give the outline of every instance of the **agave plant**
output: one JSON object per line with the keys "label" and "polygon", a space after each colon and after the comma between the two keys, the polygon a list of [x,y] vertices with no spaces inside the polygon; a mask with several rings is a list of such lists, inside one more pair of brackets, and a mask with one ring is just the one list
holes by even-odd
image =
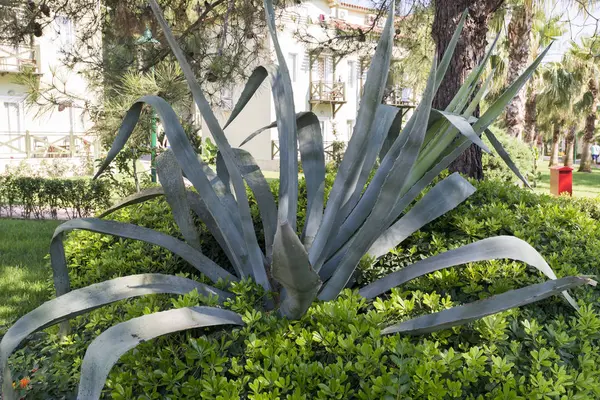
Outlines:
{"label": "agave plant", "polygon": [[[445,110],[432,110],[431,103],[446,71],[466,17],[465,13],[442,60],[434,61],[422,101],[404,128],[400,129],[401,114],[398,108],[379,104],[389,68],[393,39],[394,1],[368,74],[354,132],[338,171],[325,208],[324,193],[325,168],[322,136],[317,118],[312,112],[295,114],[290,77],[277,39],[272,1],[265,0],[266,17],[279,66],[259,67],[253,72],[227,124],[221,128],[155,0],[149,2],[184,73],[196,103],[219,149],[216,174],[193,150],[173,110],[163,99],[155,96],[143,97],[130,108],[98,175],[103,171],[125,145],[147,103],[159,114],[172,148],[157,159],[157,169],[162,187],[150,189],[121,202],[103,214],[159,196],[165,196],[185,241],[139,226],[95,218],[74,220],[58,226],[51,243],[51,261],[57,297],[16,321],[0,342],[0,366],[5,399],[11,398],[11,376],[7,365],[8,357],[29,334],[60,322],[66,332],[68,319],[115,301],[156,293],[184,294],[194,290],[226,300],[231,294],[186,278],[157,274],[144,274],[119,278],[71,291],[63,242],[64,232],[81,229],[148,242],[174,252],[211,280],[232,282],[251,277],[268,292],[278,292],[269,307],[288,319],[299,319],[315,300],[333,300],[345,287],[352,287],[353,277],[360,260],[376,260],[423,226],[452,209],[474,193],[475,187],[456,173],[438,183],[414,205],[415,198],[472,142],[489,152],[480,137],[484,132],[504,160],[526,183],[488,128],[531,75],[547,50],[478,118],[472,117],[490,81],[480,83],[480,77],[494,45]],[[574,308],[578,306],[565,290],[594,281],[582,276],[558,279],[547,263],[529,244],[515,237],[501,236],[482,240],[415,263],[360,289],[360,295],[371,299],[403,283],[433,271],[477,261],[505,258],[526,262],[551,280],[386,327],[381,333],[419,334],[449,327],[561,293]],[[78,399],[98,399],[112,366],[122,354],[143,341],[172,332],[206,326],[243,324],[240,315],[215,307],[192,307],[165,311],[132,319],[106,330],[88,346],[82,365]],[[280,142],[280,185],[278,206],[255,159],[245,150],[231,147],[222,130],[238,116],[263,81],[270,77],[278,121],[252,134],[247,140],[276,125]],[[204,222],[223,249],[235,270],[231,273],[202,254],[192,212]],[[304,171],[307,190],[306,222],[300,231],[296,225],[298,197],[298,147]],[[246,191],[247,183],[257,201],[265,237],[264,253],[258,243]],[[186,189],[184,175],[197,191]],[[371,182],[367,181],[379,158],[379,162]]]}

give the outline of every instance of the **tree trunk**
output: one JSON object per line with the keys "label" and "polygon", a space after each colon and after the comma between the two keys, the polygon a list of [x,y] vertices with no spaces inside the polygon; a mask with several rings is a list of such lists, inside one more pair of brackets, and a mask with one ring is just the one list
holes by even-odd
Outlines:
{"label": "tree trunk", "polygon": [[590,111],[586,117],[584,135],[582,141],[583,150],[580,165],[579,172],[592,172],[592,164],[590,147],[592,145],[595,133],[596,118],[596,112],[598,105],[598,86],[596,80],[593,78],[588,81],[588,89],[592,96],[592,102]]}
{"label": "tree trunk", "polygon": [[[432,30],[432,36],[435,43],[438,59],[441,60],[454,32],[463,11],[468,8],[470,13],[445,76],[433,102],[433,107],[440,110],[444,110],[462,85],[469,72],[478,65],[484,56],[487,43],[485,39],[488,29],[489,20],[494,11],[502,4],[504,0],[435,0],[435,15]],[[449,166],[451,172],[458,172],[477,179],[483,179],[481,156],[481,149],[473,144]]]}
{"label": "tree trunk", "polygon": [[564,166],[572,167],[574,163],[574,153],[573,155],[575,137],[576,131],[576,125],[571,125],[569,129],[568,133],[565,139],[566,147],[564,159]]}
{"label": "tree trunk", "polygon": [[528,94],[525,109],[524,132],[524,137],[525,141],[533,146],[537,145],[536,141],[538,136],[538,129],[536,120],[537,118],[537,94],[534,90],[530,90]]}
{"label": "tree trunk", "polygon": [[[529,60],[530,50],[530,40],[533,17],[531,6],[521,5],[515,7],[508,27],[509,59],[507,85],[512,84],[522,73],[525,69]],[[522,139],[525,116],[525,92],[522,88],[507,106],[505,120],[508,134],[518,139]]]}
{"label": "tree trunk", "polygon": [[559,151],[559,147],[560,133],[561,124],[555,123],[553,127],[553,133],[551,146],[551,150],[549,166],[552,167],[558,165]]}

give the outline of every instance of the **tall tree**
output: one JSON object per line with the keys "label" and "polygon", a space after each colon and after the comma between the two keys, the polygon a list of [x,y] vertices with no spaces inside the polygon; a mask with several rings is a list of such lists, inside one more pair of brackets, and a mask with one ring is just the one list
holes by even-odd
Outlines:
{"label": "tall tree", "polygon": [[[487,44],[486,38],[488,31],[488,24],[493,14],[505,0],[435,0],[434,22],[432,28],[432,34],[436,47],[437,55],[440,60],[447,47],[463,11],[468,8],[470,13],[444,79],[437,93],[433,103],[434,108],[445,109],[461,86],[468,74],[483,58]],[[450,171],[456,171],[477,179],[483,179],[483,172],[481,160],[481,150],[473,144],[450,166]]]}

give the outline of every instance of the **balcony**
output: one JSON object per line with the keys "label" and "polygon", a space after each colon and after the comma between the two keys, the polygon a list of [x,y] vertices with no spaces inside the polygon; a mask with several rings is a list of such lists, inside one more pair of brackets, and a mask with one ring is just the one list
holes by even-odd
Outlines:
{"label": "balcony", "polygon": [[311,83],[310,98],[311,103],[346,103],[345,92],[345,84],[341,82],[330,83],[323,81],[316,81]]}
{"label": "balcony", "polygon": [[391,88],[387,88],[384,94],[383,100],[383,104],[391,105],[398,107],[415,107],[410,98],[411,93],[409,89],[396,87]]}
{"label": "balcony", "polygon": [[334,118],[337,112],[346,101],[345,92],[345,84],[342,82],[336,82],[330,83],[323,81],[315,81],[310,83],[310,98],[311,112],[314,105],[327,104],[331,105],[332,114]]}
{"label": "balcony", "polygon": [[13,73],[21,73],[27,71],[38,72],[39,48],[26,46],[16,46],[5,44],[0,44],[0,75]]}

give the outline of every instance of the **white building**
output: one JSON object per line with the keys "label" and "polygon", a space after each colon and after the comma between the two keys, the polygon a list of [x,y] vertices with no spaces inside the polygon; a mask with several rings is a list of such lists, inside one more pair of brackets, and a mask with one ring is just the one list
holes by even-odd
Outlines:
{"label": "white building", "polygon": [[[291,76],[296,112],[313,111],[320,120],[326,152],[333,141],[347,142],[351,136],[357,113],[362,89],[377,37],[366,37],[371,43],[367,50],[361,49],[350,54],[342,54],[313,47],[305,40],[299,40],[299,35],[326,39],[326,30],[350,28],[356,30],[360,28],[366,32],[373,23],[375,11],[368,8],[335,0],[310,0],[287,8],[276,21],[279,30],[278,36]],[[228,127],[225,132],[232,146],[238,146],[250,133],[276,120],[273,98],[269,85],[266,81],[233,124]],[[278,138],[276,128],[257,137],[243,147],[250,152],[264,169],[278,170]],[[389,88],[385,103],[406,107],[407,112],[414,101],[412,90],[400,87]],[[244,86],[240,86],[222,93],[230,107],[217,110],[217,115],[222,123],[227,119]],[[268,54],[259,63],[277,63],[270,39],[266,35]],[[376,31],[384,26],[385,18],[380,18]],[[395,49],[394,58],[402,57],[401,49]],[[208,135],[208,129],[203,126],[203,134]]]}
{"label": "white building", "polygon": [[37,77],[39,85],[46,87],[54,81],[56,86],[77,98],[91,99],[86,81],[75,72],[65,70],[60,60],[62,51],[69,46],[75,45],[75,24],[66,18],[57,18],[54,22],[45,28],[41,37],[34,38],[31,46],[20,45],[0,44],[0,173],[3,173],[7,164],[16,164],[27,158],[32,164],[48,158],[59,158],[74,162],[80,157],[92,157],[98,149],[93,138],[85,135],[86,131],[91,127],[91,123],[79,106],[68,103],[42,110],[38,107],[26,105],[27,88],[21,79],[26,71],[33,72]]}

